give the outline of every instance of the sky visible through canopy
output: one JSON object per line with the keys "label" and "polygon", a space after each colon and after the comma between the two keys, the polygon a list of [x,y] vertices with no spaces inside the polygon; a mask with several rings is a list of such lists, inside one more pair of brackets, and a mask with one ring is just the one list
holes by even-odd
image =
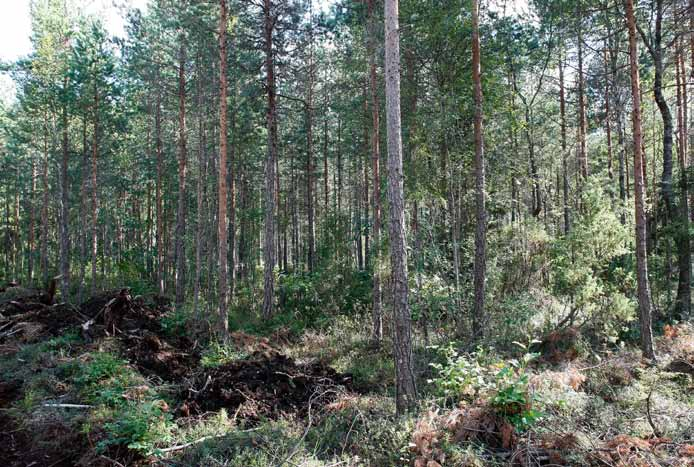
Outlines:
{"label": "sky visible through canopy", "polygon": [[[2,12],[0,16],[0,62],[11,62],[28,55],[32,52],[32,46],[30,38],[31,32],[30,6],[31,0],[2,0]],[[145,10],[149,0],[85,0],[85,13],[101,16],[108,31],[115,36],[123,37],[125,24],[124,13],[125,9],[129,6]],[[510,14],[526,14],[528,9],[528,0],[491,0],[488,5],[493,10]],[[0,103],[12,101],[15,93],[13,81],[5,73],[0,73]],[[326,11],[336,0],[316,0],[316,4]]]}

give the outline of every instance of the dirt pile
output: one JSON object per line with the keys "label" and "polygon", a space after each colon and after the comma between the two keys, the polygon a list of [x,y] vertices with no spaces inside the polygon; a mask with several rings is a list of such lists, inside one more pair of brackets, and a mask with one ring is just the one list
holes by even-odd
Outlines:
{"label": "dirt pile", "polygon": [[95,339],[107,336],[116,336],[121,344],[123,354],[145,375],[155,375],[165,381],[179,381],[193,373],[200,360],[197,343],[185,337],[174,338],[166,335],[161,325],[161,318],[171,311],[169,300],[164,297],[154,295],[142,297],[132,297],[127,288],[103,293],[93,297],[81,305],[81,313],[92,318],[82,325],[83,336],[88,339]]}
{"label": "dirt pile", "polygon": [[124,348],[123,352],[130,362],[136,366],[140,372],[148,376],[153,374],[166,381],[180,381],[193,372],[199,363],[200,357],[197,347],[197,343],[193,342],[186,338],[172,339],[167,339],[159,334],[145,329],[139,332],[120,337]]}
{"label": "dirt pile", "polygon": [[132,297],[128,288],[106,292],[91,298],[80,306],[80,312],[89,319],[82,325],[84,337],[91,338],[105,336],[124,335],[145,330],[161,334],[160,318],[170,310],[168,301],[160,297],[150,297],[149,303],[142,297]]}
{"label": "dirt pile", "polygon": [[0,295],[0,344],[35,342],[40,339],[57,336],[72,328],[79,328],[82,335],[88,342],[102,337],[120,335],[128,337],[133,333],[140,333],[146,330],[159,334],[162,332],[159,319],[169,310],[169,302],[164,298],[156,296],[146,297],[132,297],[128,289],[105,292],[91,298],[79,307],[64,303],[53,304],[55,294],[53,281],[46,291],[18,287],[7,287]]}
{"label": "dirt pile", "polygon": [[198,378],[196,384],[198,389],[191,387],[189,399],[183,407],[183,411],[216,410],[224,408],[240,418],[252,421],[267,417],[275,417],[287,414],[294,414],[305,417],[331,402],[341,393],[352,386],[352,375],[338,373],[331,368],[317,363],[309,364],[298,364],[290,358],[275,352],[257,352],[243,360],[237,360],[202,373]]}
{"label": "dirt pile", "polygon": [[33,342],[39,339],[59,335],[69,328],[77,326],[82,323],[83,318],[76,307],[64,303],[54,304],[55,285],[51,285],[46,291],[23,288],[15,285],[11,287],[5,287],[4,291],[0,293],[0,344]]}
{"label": "dirt pile", "polygon": [[[104,348],[117,353],[155,385],[164,381],[177,396],[179,407],[174,416],[196,416],[208,411],[226,410],[237,419],[252,424],[262,419],[286,416],[308,417],[315,416],[352,386],[352,378],[320,363],[298,363],[279,352],[274,336],[263,338],[238,331],[231,333],[228,345],[244,357],[214,368],[205,368],[200,365],[201,349],[197,342],[182,336],[172,336],[161,321],[171,310],[170,301],[160,296],[133,297],[128,288],[103,292],[90,298],[79,307],[54,303],[51,292],[11,287],[0,294],[0,352],[12,355],[28,342],[39,342],[62,334],[71,329],[85,340],[74,345],[81,350],[72,354],[88,355]],[[95,440],[106,435],[102,427],[95,426],[87,437],[59,417],[45,419],[32,415],[23,421],[1,408],[23,397],[23,384],[3,385],[0,378],[0,446],[0,465],[99,465],[107,456],[129,466],[137,453],[122,444],[115,444],[105,457],[93,449]],[[65,443],[85,448],[68,454],[64,449]],[[127,391],[122,397],[130,398]],[[83,415],[89,417],[89,409]]]}

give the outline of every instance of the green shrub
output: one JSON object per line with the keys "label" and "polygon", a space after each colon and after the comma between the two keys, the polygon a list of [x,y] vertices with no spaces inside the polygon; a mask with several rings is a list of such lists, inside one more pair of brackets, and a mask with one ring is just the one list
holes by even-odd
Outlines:
{"label": "green shrub", "polygon": [[69,370],[73,375],[73,380],[80,393],[89,403],[100,404],[110,407],[121,407],[128,401],[122,396],[130,387],[145,386],[146,380],[123,360],[112,354],[105,352],[93,353],[90,360],[86,364],[74,361],[69,364]]}
{"label": "green shrub", "polygon": [[618,216],[611,208],[609,199],[593,180],[582,192],[582,210],[574,220],[570,233],[554,240],[551,251],[552,285],[554,294],[566,301],[574,314],[574,318],[589,321],[596,337],[602,340],[614,341],[625,326],[636,318],[634,298],[635,284],[630,245],[634,242],[628,226],[622,224]]}
{"label": "green shrub", "polygon": [[157,447],[169,442],[173,439],[172,432],[174,425],[166,403],[161,400],[152,400],[143,402],[128,401],[114,416],[113,420],[104,424],[108,437],[98,443],[97,448],[102,453],[108,446],[123,445],[144,455],[150,455],[156,453]]}
{"label": "green shrub", "polygon": [[497,414],[505,418],[520,430],[527,429],[540,416],[534,408],[534,400],[529,390],[527,368],[528,363],[539,356],[539,354],[526,352],[529,346],[516,342],[525,352],[520,360],[512,359],[506,361],[496,358],[491,351],[480,348],[475,353],[468,355],[459,355],[453,343],[443,349],[445,363],[434,363],[430,365],[438,372],[438,377],[430,380],[440,395],[454,403],[461,399],[473,402],[487,399]]}

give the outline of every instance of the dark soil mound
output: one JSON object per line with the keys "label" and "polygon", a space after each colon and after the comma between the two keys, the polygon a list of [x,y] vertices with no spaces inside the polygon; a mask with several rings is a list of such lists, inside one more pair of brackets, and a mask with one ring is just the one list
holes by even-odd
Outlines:
{"label": "dark soil mound", "polygon": [[153,302],[147,303],[143,297],[131,297],[129,289],[122,289],[117,291],[104,292],[91,298],[80,306],[80,310],[83,315],[89,318],[88,322],[83,325],[87,337],[92,338],[104,335],[114,335],[147,330],[154,332],[161,332],[160,318],[169,310],[163,299],[158,298]]}
{"label": "dark soil mound", "polygon": [[116,291],[106,292],[91,298],[81,306],[81,312],[91,318],[83,327],[83,332],[88,339],[110,336],[116,336],[122,344],[124,355],[144,374],[155,375],[164,380],[177,381],[192,373],[200,361],[196,343],[186,338],[168,338],[163,331],[160,320],[170,309],[170,302],[165,298],[157,295],[132,298],[127,288]]}
{"label": "dark soil mound", "polygon": [[190,400],[184,406],[184,412],[191,409],[214,410],[225,408],[241,418],[248,420],[258,420],[265,417],[276,417],[285,414],[295,414],[301,416],[308,416],[310,411],[314,411],[334,400],[339,393],[351,387],[352,379],[350,375],[338,373],[331,368],[317,363],[300,365],[290,358],[275,352],[271,353],[255,353],[247,359],[235,361],[207,371],[200,375],[197,381],[199,389],[190,389]]}
{"label": "dark soil mound", "polygon": [[23,303],[15,300],[15,304],[21,303],[28,311],[7,315],[0,315],[0,343],[15,341],[30,342],[45,338],[61,335],[67,329],[78,326],[82,323],[82,318],[76,308],[67,304],[47,305],[36,302]]}
{"label": "dark soil mound", "polygon": [[169,310],[169,303],[167,299],[157,296],[132,298],[128,289],[105,292],[91,298],[78,308],[65,303],[53,304],[54,292],[50,289],[44,292],[16,287],[5,289],[0,298],[0,343],[13,341],[30,342],[43,338],[61,335],[66,329],[81,327],[82,336],[90,341],[100,337],[134,333],[140,333],[145,330],[157,333],[161,332],[160,318]]}
{"label": "dark soil mound", "polygon": [[131,334],[123,338],[125,349],[124,353],[130,361],[145,375],[155,375],[166,381],[178,381],[191,374],[199,363],[200,356],[196,349],[197,345],[186,338],[172,339],[166,339],[156,333],[146,330],[140,334]]}

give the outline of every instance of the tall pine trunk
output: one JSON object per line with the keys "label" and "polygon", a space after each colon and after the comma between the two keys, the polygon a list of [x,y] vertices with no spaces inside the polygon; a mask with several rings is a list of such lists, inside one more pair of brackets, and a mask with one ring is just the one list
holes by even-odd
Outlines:
{"label": "tall pine trunk", "polygon": [[[70,279],[69,236],[68,228],[69,224],[69,191],[68,174],[69,156],[68,137],[69,127],[67,102],[63,102],[62,107],[62,155],[60,171],[60,193],[61,197],[60,206],[59,243],[59,261],[61,280],[60,279],[62,300],[67,301],[69,297]],[[67,87],[69,82],[67,76],[63,80],[63,90],[67,93]]]}
{"label": "tall pine trunk", "polygon": [[412,360],[411,318],[408,300],[407,263],[405,214],[400,101],[400,61],[398,0],[385,0],[385,59],[386,81],[386,108],[388,155],[388,196],[390,209],[389,222],[391,266],[391,280],[393,291],[394,335],[394,352],[396,375],[396,408],[399,414],[413,407],[416,399],[416,391]]}
{"label": "tall pine trunk", "polygon": [[178,81],[179,116],[179,149],[178,172],[178,195],[176,221],[175,246],[175,304],[183,304],[185,297],[186,276],[185,272],[186,260],[185,244],[186,228],[186,193],[187,159],[186,110],[185,104],[186,96],[186,82],[185,71],[186,55],[185,36],[181,31],[179,54]]}
{"label": "tall pine trunk", "polygon": [[686,169],[687,163],[687,114],[686,69],[681,51],[684,45],[682,41],[676,57],[676,75],[678,118],[678,159],[679,167],[680,203],[678,215],[679,221],[675,234],[678,251],[678,282],[676,312],[681,319],[690,316],[691,302],[691,248],[689,235],[688,196],[688,185]]}
{"label": "tall pine trunk", "polygon": [[227,279],[228,275],[227,254],[227,155],[227,37],[226,33],[227,23],[227,13],[226,0],[220,0],[219,45],[220,72],[219,89],[219,163],[218,186],[218,242],[219,264],[219,311],[218,331],[221,337],[226,338],[228,327],[228,292]]}
{"label": "tall pine trunk", "polygon": [[380,104],[378,98],[376,67],[376,33],[375,0],[368,0],[368,36],[367,43],[369,59],[369,81],[372,122],[371,137],[371,157],[373,182],[372,203],[373,225],[373,251],[372,255],[373,261],[372,317],[372,339],[375,344],[379,345],[382,339],[383,328],[380,253],[381,243],[380,239],[381,229],[381,195],[380,190],[381,186],[380,175]]}
{"label": "tall pine trunk", "polygon": [[578,90],[578,116],[579,120],[578,125],[578,162],[580,176],[585,180],[589,173],[587,152],[586,143],[586,132],[587,134],[586,122],[585,83],[583,69],[583,33],[581,21],[582,15],[582,6],[580,0],[578,3],[578,29],[577,33],[578,49],[578,68],[577,72]]}
{"label": "tall pine trunk", "polygon": [[308,72],[307,97],[305,105],[306,117],[307,158],[306,169],[306,198],[307,220],[307,264],[309,272],[314,272],[316,259],[315,222],[315,203],[314,174],[315,170],[314,165],[313,142],[313,99],[315,75],[313,31],[311,25],[310,33],[309,55]]}
{"label": "tall pine trunk", "polygon": [[635,220],[635,231],[637,266],[637,283],[641,338],[641,346],[644,357],[655,360],[655,354],[653,346],[651,307],[651,299],[648,275],[648,267],[646,246],[647,240],[645,207],[644,180],[642,165],[642,126],[640,85],[638,63],[638,49],[636,39],[636,30],[633,0],[626,0],[626,18],[629,35],[629,46],[631,81],[631,89],[633,105],[632,117],[634,164]]}
{"label": "tall pine trunk", "polygon": [[486,253],[486,221],[485,188],[484,147],[483,126],[483,99],[481,81],[481,66],[480,53],[478,0],[472,0],[472,76],[474,92],[475,110],[474,121],[475,159],[475,182],[476,218],[474,272],[474,289],[473,334],[476,339],[484,335],[485,313],[484,307],[485,301]]}
{"label": "tall pine trunk", "polygon": [[94,77],[93,92],[94,92],[93,101],[93,129],[91,179],[91,211],[92,216],[91,243],[91,288],[92,294],[95,293],[97,285],[97,264],[98,242],[98,194],[97,175],[98,153],[99,110],[99,95],[96,77]]}
{"label": "tall pine trunk", "polygon": [[569,235],[570,227],[569,192],[568,162],[567,157],[567,136],[566,113],[566,101],[564,79],[564,59],[562,55],[559,61],[560,111],[561,142],[562,158],[562,190],[563,212],[563,231],[564,235]]}
{"label": "tall pine trunk", "polygon": [[49,274],[48,267],[48,214],[49,192],[48,172],[49,160],[49,133],[48,118],[46,114],[44,117],[44,133],[42,171],[42,204],[40,216],[41,220],[40,241],[41,239],[40,250],[40,265],[42,276],[42,283],[47,284]]}
{"label": "tall pine trunk", "polygon": [[268,133],[267,152],[265,163],[264,213],[265,219],[263,245],[264,281],[263,314],[267,318],[273,314],[274,304],[274,268],[276,260],[275,239],[275,161],[277,149],[276,93],[275,75],[273,49],[273,33],[276,19],[272,11],[272,0],[264,0],[263,6],[264,18],[265,59],[267,99],[266,120]]}
{"label": "tall pine trunk", "polygon": [[[156,267],[157,269],[156,278],[159,294],[163,295],[165,292],[164,269],[165,258],[164,239],[164,218],[162,193],[163,185],[163,155],[161,101],[161,90],[158,86],[156,101],[155,126],[156,152],[156,192],[155,196],[156,212],[156,240],[157,256]],[[157,83],[160,75],[157,71]]]}

